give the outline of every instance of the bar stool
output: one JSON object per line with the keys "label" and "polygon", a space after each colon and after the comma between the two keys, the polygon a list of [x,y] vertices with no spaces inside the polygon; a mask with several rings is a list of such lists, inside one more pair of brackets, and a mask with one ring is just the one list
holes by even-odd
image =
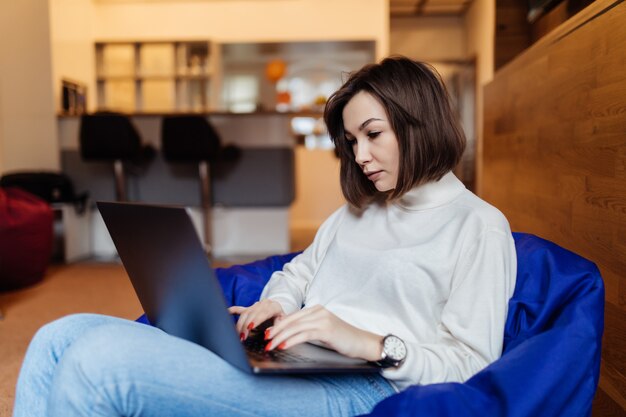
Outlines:
{"label": "bar stool", "polygon": [[180,163],[197,163],[199,172],[201,205],[203,214],[204,238],[206,254],[211,254],[211,237],[212,233],[211,218],[212,195],[211,190],[211,164],[217,160],[221,148],[219,135],[205,117],[199,116],[170,116],[162,118],[161,149],[164,159],[169,162]]}
{"label": "bar stool", "polygon": [[81,157],[86,161],[113,161],[116,199],[120,201],[128,200],[124,170],[124,163],[129,161],[138,162],[144,154],[150,153],[147,147],[142,146],[140,136],[128,117],[121,114],[105,112],[81,116],[80,137],[80,149]]}

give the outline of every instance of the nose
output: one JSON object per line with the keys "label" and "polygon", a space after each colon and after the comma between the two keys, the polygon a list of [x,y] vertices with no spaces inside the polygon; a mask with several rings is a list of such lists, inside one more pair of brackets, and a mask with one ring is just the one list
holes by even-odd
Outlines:
{"label": "nose", "polygon": [[353,145],[353,149],[355,157],[355,162],[361,166],[363,166],[370,162],[372,158],[367,141],[359,140],[355,140],[355,144]]}

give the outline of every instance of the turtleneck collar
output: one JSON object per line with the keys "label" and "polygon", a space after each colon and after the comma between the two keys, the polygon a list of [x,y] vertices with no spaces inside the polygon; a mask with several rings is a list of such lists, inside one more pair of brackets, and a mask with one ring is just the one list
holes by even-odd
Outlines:
{"label": "turtleneck collar", "polygon": [[452,172],[448,172],[438,181],[433,181],[417,186],[410,190],[393,203],[394,204],[406,210],[414,211],[428,209],[443,205],[451,201],[462,193],[466,189],[464,185]]}

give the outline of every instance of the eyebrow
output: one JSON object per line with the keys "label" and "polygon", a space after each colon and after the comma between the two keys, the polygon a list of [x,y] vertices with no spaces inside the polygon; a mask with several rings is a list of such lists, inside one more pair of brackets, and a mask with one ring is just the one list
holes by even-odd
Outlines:
{"label": "eyebrow", "polygon": [[372,122],[375,121],[384,121],[381,119],[375,118],[371,118],[365,121],[359,126],[358,130],[360,131],[364,129],[368,125]]}
{"label": "eyebrow", "polygon": [[[384,121],[383,119],[375,118],[370,118],[363,122],[358,128],[359,131],[361,131],[366,128],[369,124],[375,121]],[[348,130],[344,128],[344,129],[346,133],[351,135],[351,134]]]}

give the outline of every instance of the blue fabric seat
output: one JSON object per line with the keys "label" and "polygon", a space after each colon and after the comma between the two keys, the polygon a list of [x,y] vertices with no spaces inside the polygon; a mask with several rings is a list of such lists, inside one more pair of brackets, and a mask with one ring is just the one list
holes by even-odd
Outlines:
{"label": "blue fabric seat", "polygon": [[[592,401],[598,384],[604,315],[604,287],[599,271],[593,263],[544,239],[528,234],[514,233],[518,262],[518,272],[515,292],[509,303],[509,311],[504,334],[504,348],[502,357],[464,383],[447,383],[413,386],[380,402],[369,416],[468,416],[511,417],[590,416]],[[270,257],[254,263],[216,270],[228,303],[235,305],[250,305],[256,301],[272,272],[279,269],[297,254]]]}

